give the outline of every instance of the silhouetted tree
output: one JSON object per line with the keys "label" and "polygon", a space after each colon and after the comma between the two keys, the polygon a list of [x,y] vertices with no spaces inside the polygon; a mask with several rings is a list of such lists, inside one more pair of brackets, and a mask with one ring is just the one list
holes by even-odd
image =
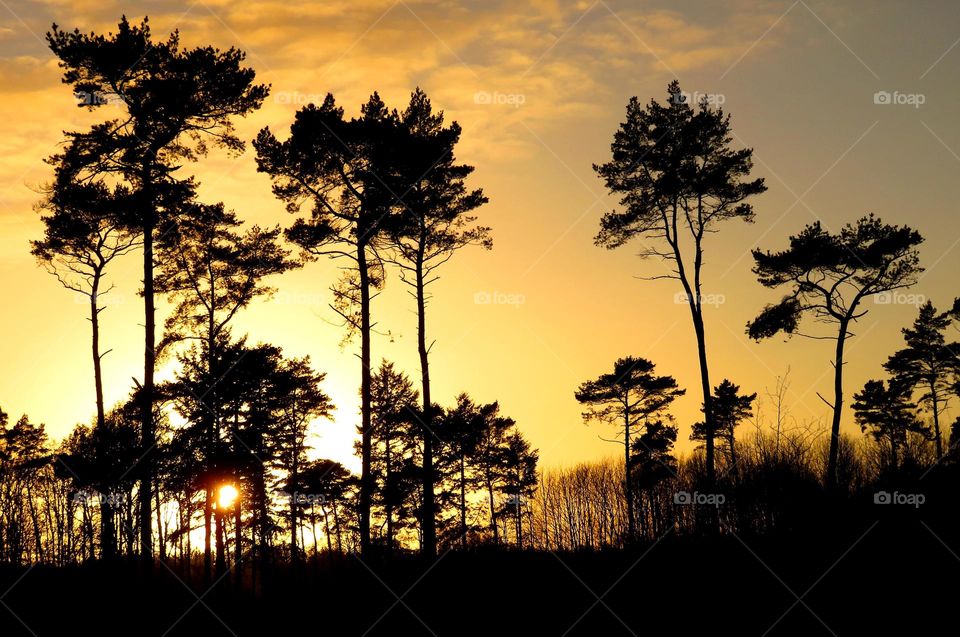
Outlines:
{"label": "silhouetted tree", "polygon": [[960,343],[947,343],[944,334],[952,319],[948,313],[939,313],[930,301],[920,307],[919,314],[912,327],[901,329],[907,347],[898,351],[890,357],[884,366],[898,384],[905,385],[911,392],[920,391],[919,403],[926,406],[932,415],[934,440],[938,459],[943,456],[943,448],[940,421],[941,414],[946,409],[960,369]]}
{"label": "silhouetted tree", "polygon": [[631,542],[636,538],[633,489],[629,474],[631,447],[631,435],[636,425],[660,418],[676,398],[685,394],[685,390],[678,388],[676,380],[671,376],[659,376],[655,374],[655,364],[644,358],[630,356],[616,360],[612,373],[603,374],[596,379],[582,383],[575,395],[578,402],[587,406],[587,410],[582,414],[586,423],[594,420],[620,427],[623,436],[625,471],[624,479],[628,522],[628,537]]}
{"label": "silhouetted tree", "polygon": [[529,443],[518,430],[507,435],[503,452],[503,483],[500,489],[507,497],[502,512],[512,516],[514,520],[514,529],[517,547],[524,548],[523,519],[529,500],[535,493],[537,484],[537,464],[539,460],[539,451],[531,448]]}
{"label": "silhouetted tree", "polygon": [[426,334],[426,306],[431,298],[426,287],[438,278],[436,270],[450,259],[456,250],[468,245],[478,245],[486,249],[493,247],[488,228],[474,224],[476,218],[468,214],[488,201],[480,189],[468,191],[464,181],[474,170],[472,166],[455,163],[454,149],[460,138],[461,128],[456,122],[445,128],[443,111],[434,112],[427,94],[418,88],[412,95],[408,106],[399,116],[402,138],[396,149],[395,175],[398,181],[393,191],[400,194],[397,214],[391,219],[391,233],[397,256],[394,260],[400,268],[401,280],[411,286],[417,309],[418,351],[421,369],[423,481],[422,509],[423,552],[429,556],[436,555],[436,542],[433,459],[435,438],[431,398],[429,351]]}
{"label": "silhouetted tree", "polygon": [[376,92],[363,107],[361,117],[346,121],[332,95],[328,95],[321,106],[311,104],[298,111],[287,141],[280,142],[267,127],[262,130],[254,142],[259,170],[272,176],[274,195],[286,202],[289,211],[297,212],[305,201],[311,201],[312,207],[309,219],[298,219],[286,232],[287,238],[299,246],[305,259],[327,256],[346,259],[352,262],[338,285],[334,286],[334,307],[347,323],[348,335],[359,330],[361,341],[361,477],[359,511],[360,550],[367,551],[370,543],[370,510],[373,488],[371,468],[371,319],[370,306],[373,292],[383,285],[383,269],[378,250],[386,246],[385,219],[397,201],[381,174],[389,171],[391,146],[396,135],[397,115],[388,111]]}
{"label": "silhouetted tree", "polygon": [[[735,427],[753,414],[752,405],[758,394],[743,395],[739,393],[740,387],[725,378],[713,391],[713,410],[716,428],[713,434],[725,442],[731,470],[736,471]],[[707,435],[703,421],[693,424],[691,440],[705,440]]]}
{"label": "silhouetted tree", "polygon": [[[271,294],[275,290],[264,283],[263,278],[291,269],[295,264],[287,259],[288,252],[278,244],[279,229],[264,230],[256,226],[243,233],[239,232],[240,221],[232,211],[225,211],[222,204],[208,205],[191,202],[181,214],[170,222],[158,245],[161,258],[156,278],[156,289],[177,301],[177,306],[166,322],[164,338],[159,349],[181,341],[202,340],[208,358],[206,392],[202,397],[209,407],[201,415],[206,433],[204,438],[210,446],[206,455],[209,460],[220,453],[212,446],[219,444],[219,414],[216,393],[223,379],[213,376],[218,347],[229,340],[229,325],[240,310],[246,307],[257,297]],[[205,536],[209,541],[215,484],[205,486]],[[210,569],[210,543],[206,540],[204,550],[205,569]]]}
{"label": "silhouetted tree", "polygon": [[454,406],[438,416],[436,429],[443,443],[440,455],[441,463],[450,465],[450,478],[453,483],[458,514],[458,529],[455,536],[462,550],[467,548],[470,527],[467,520],[469,503],[467,496],[477,482],[472,463],[477,451],[486,424],[493,417],[493,413],[498,406],[494,403],[486,405],[478,405],[465,393],[461,393],[457,398]]}
{"label": "silhouetted tree", "polygon": [[315,497],[310,499],[312,503],[319,502],[324,520],[327,549],[332,552],[332,535],[328,516],[332,513],[334,520],[334,532],[337,543],[337,553],[343,552],[341,525],[341,514],[342,502],[347,499],[348,493],[357,482],[357,478],[345,467],[341,463],[327,459],[318,459],[307,463],[300,475],[300,480],[305,491]]}
{"label": "silhouetted tree", "polygon": [[182,50],[177,32],[164,41],[153,41],[146,19],[139,25],[131,25],[124,16],[116,33],[101,34],[63,31],[55,23],[46,38],[63,71],[63,81],[88,98],[81,102],[91,109],[113,101],[124,110],[121,117],[94,126],[88,133],[68,133],[74,144],[70,161],[82,172],[95,175],[109,173],[125,181],[135,202],[128,211],[126,223],[143,241],[144,367],[141,415],[144,456],[140,497],[141,552],[144,560],[152,557],[151,511],[152,493],[152,454],[155,443],[153,413],[155,353],[154,258],[155,233],[162,228],[172,209],[184,200],[184,183],[176,184],[175,173],[184,161],[193,161],[207,152],[209,143],[239,152],[244,144],[233,132],[231,117],[242,116],[259,107],[269,90],[266,86],[253,84],[254,70],[241,66],[245,55],[237,49],[222,51],[210,46]]}
{"label": "silhouetted tree", "polygon": [[866,298],[908,287],[913,284],[922,270],[916,248],[923,240],[919,233],[908,227],[883,224],[879,218],[869,215],[843,227],[838,234],[832,234],[816,222],[789,239],[790,248],[779,252],[753,250],[755,265],[753,270],[761,284],[770,288],[789,286],[791,291],[778,303],[769,305],[747,326],[748,335],[757,340],[770,337],[781,331],[789,335],[797,333],[802,317],[810,313],[819,322],[836,323],[838,328],[834,362],[834,400],[831,405],[833,416],[826,482],[829,487],[837,487],[837,470],[843,397],[844,344],[851,335],[850,326],[869,312],[860,305]]}
{"label": "silhouetted tree", "polygon": [[668,102],[662,105],[653,100],[644,108],[635,96],[628,101],[626,118],[614,136],[611,161],[594,167],[611,193],[619,196],[623,211],[604,213],[595,244],[610,249],[621,247],[636,238],[656,242],[644,245],[640,257],[659,257],[674,264],[670,274],[653,277],[679,280],[689,306],[697,340],[706,427],[706,461],[708,482],[714,479],[714,432],[703,312],[702,271],[705,236],[718,230],[719,223],[731,219],[754,220],[753,207],[745,200],[766,190],[763,179],[749,180],[753,150],[748,148],[737,150],[731,148],[730,117],[721,109],[714,109],[704,100],[694,109],[686,101],[676,80],[667,87]]}
{"label": "silhouetted tree", "polygon": [[914,432],[929,436],[929,429],[915,417],[915,405],[909,401],[909,388],[895,383],[886,384],[878,380],[871,380],[866,383],[861,391],[854,395],[853,408],[857,422],[865,433],[869,433],[878,443],[889,445],[890,457],[890,467],[894,472],[900,467],[900,450],[906,445],[908,432]]}
{"label": "silhouetted tree", "polygon": [[402,526],[405,518],[409,519],[414,486],[412,478],[418,473],[414,464],[414,449],[418,444],[420,437],[419,410],[417,406],[418,394],[408,376],[395,368],[394,364],[384,360],[373,377],[371,385],[372,433],[371,469],[375,476],[377,487],[374,500],[383,510],[385,533],[384,541],[388,552],[393,550],[398,528]]}
{"label": "silhouetted tree", "polygon": [[[31,242],[33,255],[52,273],[65,288],[86,297],[89,308],[97,429],[105,429],[105,414],[101,360],[105,355],[100,346],[100,313],[105,309],[100,300],[113,289],[104,282],[107,266],[115,259],[131,251],[137,244],[135,236],[125,230],[118,212],[129,203],[128,191],[119,185],[111,190],[101,182],[79,183],[72,180],[72,167],[61,157],[61,162],[55,166],[56,178],[47,196],[40,205],[40,210],[51,213],[41,218],[45,227],[44,238]],[[112,517],[105,501],[101,501],[101,545],[104,558],[111,558],[116,544]]]}
{"label": "silhouetted tree", "polygon": [[659,536],[665,523],[663,519],[665,507],[659,506],[655,489],[662,483],[678,475],[677,461],[672,452],[678,433],[677,427],[667,419],[645,420],[642,433],[632,441],[629,471],[631,480],[640,494],[641,510],[646,509],[640,516],[641,524],[646,528],[648,518],[652,525],[653,533]]}
{"label": "silhouetted tree", "polygon": [[296,490],[302,469],[307,463],[307,438],[310,424],[317,419],[331,417],[333,405],[329,397],[320,387],[326,375],[311,370],[309,358],[284,360],[277,378],[271,380],[278,385],[277,394],[280,399],[279,425],[275,430],[274,455],[278,462],[277,468],[285,473],[289,495],[289,515],[291,563],[296,563],[298,555],[297,535],[301,522],[301,508],[305,503]]}

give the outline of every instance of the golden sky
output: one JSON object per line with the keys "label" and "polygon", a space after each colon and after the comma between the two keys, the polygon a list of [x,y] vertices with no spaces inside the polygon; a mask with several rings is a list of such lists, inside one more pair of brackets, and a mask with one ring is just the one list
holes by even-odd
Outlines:
{"label": "golden sky", "polygon": [[[42,159],[55,151],[64,130],[81,129],[108,116],[105,108],[91,114],[77,107],[42,39],[51,22],[86,31],[109,31],[124,12],[134,21],[148,14],[156,37],[178,28],[186,45],[238,46],[273,92],[262,109],[237,127],[248,141],[267,123],[283,138],[298,106],[332,92],[351,116],[374,89],[399,108],[418,84],[464,131],[459,158],[477,167],[472,183],[491,198],[478,214],[494,231],[494,251],[464,250],[444,267],[428,316],[435,400],[447,405],[463,389],[480,401],[498,400],[540,451],[544,466],[559,466],[616,453],[597,425],[584,426],[573,393],[579,383],[608,370],[617,356],[647,356],[689,391],[676,405],[682,452],[700,404],[695,343],[688,310],[675,302],[676,282],[638,279],[664,272],[662,263],[637,260],[634,248],[605,251],[591,244],[602,211],[613,205],[590,166],[605,160],[629,96],[664,99],[666,84],[676,76],[686,92],[713,95],[732,115],[737,144],[755,148],[756,175],[765,177],[770,191],[755,199],[756,224],[732,223],[708,240],[704,290],[719,302],[705,310],[712,381],[728,378],[761,396],[789,367],[792,384],[787,401],[796,420],[825,419],[829,409],[816,395],[831,392],[831,342],[776,338],[757,345],[744,336],[744,323],[780,294],[760,288],[751,273],[751,247],[781,248],[788,234],[819,218],[831,230],[872,210],[888,222],[913,224],[927,239],[920,252],[927,271],[913,292],[946,307],[959,292],[960,236],[954,192],[960,161],[959,89],[960,13],[953,2],[862,2],[770,1],[435,2],[362,0],[307,2],[222,0],[119,2],[108,0],[2,0],[0,8],[0,276],[4,309],[0,319],[0,406],[14,417],[26,412],[58,438],[94,414],[86,308],[33,261],[27,243],[43,231],[32,207],[49,172]],[[235,329],[298,356],[308,354],[327,377],[326,389],[338,406],[335,422],[316,424],[318,453],[346,459],[357,415],[358,362],[327,305],[336,265],[322,261],[275,280],[280,293],[245,312]],[[103,316],[107,401],[120,400],[143,369],[136,254],[113,266],[114,293]],[[201,197],[210,202],[222,200],[247,221],[271,225],[291,222],[248,152],[238,158],[215,154],[191,168],[202,182]],[[848,348],[847,395],[881,373],[880,364],[900,343],[899,329],[914,319],[914,304],[869,306]],[[415,314],[395,273],[372,309],[382,335],[374,340],[374,359],[389,358],[417,378]],[[890,93],[892,103],[875,103],[880,91]]]}

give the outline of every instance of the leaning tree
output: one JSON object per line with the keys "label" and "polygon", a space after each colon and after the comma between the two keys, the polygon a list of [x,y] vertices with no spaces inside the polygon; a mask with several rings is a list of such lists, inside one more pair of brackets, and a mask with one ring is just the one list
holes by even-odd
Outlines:
{"label": "leaning tree", "polygon": [[[824,229],[819,221],[808,226],[789,239],[789,247],[781,251],[752,250],[755,263],[753,270],[761,284],[770,288],[788,287],[789,291],[778,303],[767,305],[755,319],[747,324],[747,332],[755,341],[771,337],[780,332],[835,340],[834,375],[834,398],[832,403],[821,397],[833,410],[826,483],[831,488],[837,486],[837,471],[843,398],[844,345],[851,334],[850,327],[869,312],[862,304],[870,297],[895,291],[913,285],[921,271],[917,247],[923,240],[919,233],[906,226],[887,225],[872,214],[844,226],[836,235]],[[818,336],[799,332],[802,319],[808,315],[818,322],[837,325],[836,336]]]}
{"label": "leaning tree", "polygon": [[749,198],[766,190],[763,179],[749,180],[753,153],[751,148],[735,149],[731,147],[730,117],[721,109],[714,109],[704,100],[695,108],[686,102],[678,82],[673,80],[668,87],[668,102],[661,105],[653,99],[645,108],[635,96],[629,101],[625,120],[614,135],[611,161],[593,167],[603,179],[609,191],[620,198],[622,210],[604,213],[594,243],[609,249],[618,248],[636,239],[641,241],[640,257],[656,257],[673,265],[668,273],[650,278],[678,280],[688,304],[696,336],[706,425],[706,465],[708,482],[714,479],[714,433],[716,429],[712,413],[702,294],[705,237],[718,231],[720,223],[733,219],[751,222],[755,216]]}

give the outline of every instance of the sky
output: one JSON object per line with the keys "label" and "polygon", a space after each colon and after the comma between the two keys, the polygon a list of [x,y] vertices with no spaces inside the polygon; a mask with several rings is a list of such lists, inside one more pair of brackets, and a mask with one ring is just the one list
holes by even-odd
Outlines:
{"label": "sky", "polygon": [[[960,236],[954,192],[960,160],[960,83],[960,10],[954,2],[628,1],[439,2],[355,0],[301,3],[234,0],[116,2],[109,0],[0,0],[0,352],[0,408],[15,418],[24,412],[58,438],[94,415],[87,308],[30,257],[29,242],[43,233],[34,205],[51,172],[43,159],[56,151],[66,130],[81,130],[108,117],[108,111],[79,109],[42,37],[52,24],[101,33],[115,28],[122,13],[137,21],[147,14],[156,38],[179,28],[184,45],[238,46],[272,92],[261,109],[236,125],[246,141],[267,124],[283,139],[298,108],[331,92],[351,116],[374,90],[399,109],[417,85],[464,131],[457,158],[477,168],[470,181],[491,199],[477,214],[493,230],[494,250],[464,249],[443,267],[428,313],[434,399],[449,405],[462,390],[481,402],[497,401],[541,453],[541,467],[567,466],[619,453],[602,425],[584,425],[574,393],[579,384],[611,369],[617,357],[646,356],[689,391],[672,410],[680,427],[679,452],[690,453],[689,426],[700,417],[699,371],[689,310],[677,301],[678,283],[644,279],[665,272],[663,263],[637,258],[637,244],[609,252],[592,244],[602,213],[616,206],[591,167],[608,159],[610,143],[630,96],[663,101],[672,78],[691,96],[707,95],[731,114],[735,145],[754,148],[755,176],[764,177],[770,190],[754,199],[756,223],[730,222],[707,240],[704,291],[715,302],[704,309],[713,384],[725,377],[760,395],[763,418],[772,416],[765,395],[789,372],[786,403],[793,421],[827,431],[829,408],[816,394],[831,394],[831,342],[779,337],[757,344],[745,337],[744,324],[781,293],[763,289],[751,272],[751,248],[784,248],[788,236],[818,219],[831,231],[871,211],[889,223],[910,224],[927,239],[919,251],[926,270],[916,287],[884,304],[869,303],[848,347],[847,396],[883,373],[881,363],[902,343],[900,329],[910,323],[924,298],[944,308],[959,294]],[[270,281],[278,291],[238,317],[234,332],[280,346],[290,356],[310,355],[337,407],[334,420],[314,425],[316,454],[357,464],[349,458],[358,414],[358,343],[341,344],[343,332],[328,304],[338,265],[324,260]],[[119,402],[142,372],[142,314],[136,253],[114,264],[103,320],[107,403]],[[285,226],[293,221],[256,168],[251,147],[235,158],[218,152],[185,169],[198,177],[203,201],[222,201],[248,223]],[[374,361],[386,358],[418,378],[414,306],[393,271],[375,305]],[[847,410],[843,431],[857,431]]]}

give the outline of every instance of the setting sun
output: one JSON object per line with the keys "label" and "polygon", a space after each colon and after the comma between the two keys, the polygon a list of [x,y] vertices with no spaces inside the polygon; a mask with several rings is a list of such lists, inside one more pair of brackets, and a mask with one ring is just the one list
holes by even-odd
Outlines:
{"label": "setting sun", "polygon": [[226,484],[221,486],[218,492],[217,504],[219,508],[224,509],[232,508],[239,497],[239,493],[235,486],[230,484]]}

